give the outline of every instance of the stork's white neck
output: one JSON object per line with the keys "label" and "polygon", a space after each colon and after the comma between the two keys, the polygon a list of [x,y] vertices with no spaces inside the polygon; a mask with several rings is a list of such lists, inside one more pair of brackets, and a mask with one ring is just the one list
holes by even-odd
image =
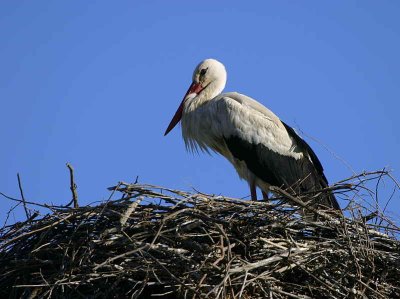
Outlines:
{"label": "stork's white neck", "polygon": [[207,101],[212,99],[219,95],[223,90],[225,86],[226,82],[226,78],[220,78],[218,79],[213,81],[208,84],[200,93],[200,94],[196,96],[203,101]]}

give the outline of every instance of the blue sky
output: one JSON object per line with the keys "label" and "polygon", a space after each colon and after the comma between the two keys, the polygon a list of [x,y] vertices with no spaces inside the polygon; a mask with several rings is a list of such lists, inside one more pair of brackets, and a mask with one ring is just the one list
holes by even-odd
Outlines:
{"label": "blue sky", "polygon": [[[204,192],[239,197],[248,196],[247,184],[239,179],[232,166],[221,157],[186,154],[179,127],[164,138],[164,131],[190,83],[192,71],[199,61],[213,57],[224,63],[228,72],[226,91],[237,91],[253,97],[271,109],[283,120],[306,134],[306,139],[315,150],[324,165],[328,179],[333,183],[353,174],[343,160],[356,172],[390,168],[398,178],[400,140],[398,115],[400,108],[400,21],[398,17],[400,1],[260,1],[256,2],[212,1],[2,1],[0,5],[0,93],[1,105],[0,132],[2,143],[0,150],[0,191],[11,196],[19,197],[16,173],[21,173],[26,199],[39,202],[66,203],[71,198],[66,161],[74,165],[80,204],[106,199],[109,194],[106,188],[120,181],[132,181],[139,175],[139,182],[189,190],[193,187]],[[6,199],[0,199],[1,221],[10,207]],[[400,199],[397,194],[390,205],[390,210],[398,212]],[[22,211],[17,210],[10,220],[22,218]]]}

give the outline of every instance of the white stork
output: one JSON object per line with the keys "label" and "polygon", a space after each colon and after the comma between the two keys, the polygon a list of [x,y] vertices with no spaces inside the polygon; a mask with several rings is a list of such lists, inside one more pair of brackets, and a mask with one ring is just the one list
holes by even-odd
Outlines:
{"label": "white stork", "polygon": [[[318,158],[311,148],[294,130],[279,119],[274,113],[258,102],[247,96],[235,92],[221,93],[226,83],[227,75],[224,65],[215,59],[206,59],[197,66],[193,74],[193,81],[164,134],[167,135],[181,119],[183,137],[187,150],[195,152],[200,150],[208,153],[210,149],[222,155],[232,163],[241,178],[249,183],[252,200],[257,200],[256,187],[260,188],[265,198],[271,185],[290,189],[295,192],[306,192],[319,190],[328,186],[328,182],[323,172],[323,168]],[[340,208],[333,194],[329,194],[320,199],[318,203],[327,207]]]}

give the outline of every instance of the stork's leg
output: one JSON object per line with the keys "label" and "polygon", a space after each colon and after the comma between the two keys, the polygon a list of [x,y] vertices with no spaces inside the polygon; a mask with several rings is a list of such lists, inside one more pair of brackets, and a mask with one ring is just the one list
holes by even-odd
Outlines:
{"label": "stork's leg", "polygon": [[263,189],[262,191],[263,199],[265,200],[269,200],[268,192],[265,192]]}
{"label": "stork's leg", "polygon": [[257,195],[255,182],[253,181],[252,181],[249,183],[251,195],[251,199],[255,201],[257,200]]}

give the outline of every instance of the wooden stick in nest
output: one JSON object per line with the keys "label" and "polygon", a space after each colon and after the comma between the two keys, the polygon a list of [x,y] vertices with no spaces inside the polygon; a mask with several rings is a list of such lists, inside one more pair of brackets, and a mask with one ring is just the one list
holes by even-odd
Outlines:
{"label": "wooden stick in nest", "polygon": [[72,193],[73,198],[72,199],[74,206],[74,208],[78,208],[79,206],[78,201],[77,186],[75,182],[74,175],[74,170],[73,166],[69,163],[66,164],[66,165],[69,170],[70,174],[70,189]]}

